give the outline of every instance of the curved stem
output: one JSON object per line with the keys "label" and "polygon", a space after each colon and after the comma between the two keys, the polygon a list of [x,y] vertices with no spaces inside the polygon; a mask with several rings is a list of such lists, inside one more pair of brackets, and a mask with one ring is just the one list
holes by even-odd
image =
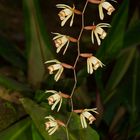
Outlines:
{"label": "curved stem", "polygon": [[[88,0],[87,0],[84,6],[82,13],[82,25],[79,36],[78,35],[77,48],[77,55],[73,68],[74,79],[74,83],[70,96],[70,102],[71,108],[71,112],[68,118],[66,125],[66,127],[68,127],[70,120],[72,116],[73,108],[73,99],[72,99],[77,85],[77,81],[76,68],[80,55],[80,41],[84,28],[84,23],[85,25],[84,20],[84,15],[88,2]],[[69,140],[69,136],[67,132],[67,140]]]}

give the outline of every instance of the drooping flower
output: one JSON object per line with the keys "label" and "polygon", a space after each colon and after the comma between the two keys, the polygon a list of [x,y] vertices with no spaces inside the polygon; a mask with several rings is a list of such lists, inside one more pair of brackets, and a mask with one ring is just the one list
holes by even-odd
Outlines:
{"label": "drooping flower", "polygon": [[101,20],[105,19],[104,18],[103,7],[106,11],[107,9],[107,14],[110,15],[111,15],[114,10],[115,12],[115,9],[110,3],[105,0],[101,0],[101,1],[99,5],[99,15]]}
{"label": "drooping flower", "polygon": [[58,120],[55,120],[52,116],[48,116],[44,118],[50,120],[47,122],[45,122],[46,131],[47,130],[49,135],[52,135],[59,127],[60,126],[64,126],[65,128],[65,124],[62,122]]}
{"label": "drooping flower", "polygon": [[59,91],[60,92],[58,92],[54,90],[48,90],[44,92],[46,93],[50,93],[54,94],[52,95],[47,98],[49,105],[52,105],[51,110],[55,110],[54,109],[59,102],[59,105],[57,111],[58,112],[60,110],[62,103],[63,98],[70,98],[70,96]]}
{"label": "drooping flower", "polygon": [[64,35],[57,33],[52,33],[56,35],[53,39],[56,47],[57,48],[56,52],[59,53],[63,46],[64,48],[65,46],[64,52],[63,50],[63,55],[64,55],[69,45],[70,40],[72,42],[77,42],[77,39],[74,38],[66,35]]}
{"label": "drooping flower", "polygon": [[87,72],[90,74],[92,74],[94,70],[96,70],[100,67],[106,66],[101,62],[101,61],[91,54],[89,53],[90,54],[86,53],[81,53],[80,56],[86,58],[87,58]]}
{"label": "drooping flower", "polygon": [[107,34],[104,30],[103,27],[111,27],[110,24],[106,23],[100,23],[96,25],[94,25],[94,22],[92,26],[87,26],[83,28],[87,30],[92,30],[91,33],[91,37],[93,45],[94,43],[94,34],[97,40],[98,45],[101,45],[101,40],[99,39],[104,39],[105,38]]}
{"label": "drooping flower", "polygon": [[71,17],[70,26],[72,26],[74,18],[74,14],[76,14],[80,15],[82,13],[78,10],[76,10],[74,4],[73,7],[67,6],[69,5],[61,4],[57,4],[56,6],[57,8],[61,8],[64,9],[60,11],[58,15],[59,15],[60,19],[61,21],[62,19],[61,26],[64,26],[67,20]]}
{"label": "drooping flower", "polygon": [[59,61],[55,59],[51,60],[45,62],[46,64],[49,63],[57,63],[52,65],[51,64],[48,68],[49,72],[49,74],[53,74],[55,70],[56,71],[57,71],[54,77],[54,80],[57,82],[59,79],[64,69],[65,68],[72,69],[74,68],[70,65],[63,63],[62,63]]}
{"label": "drooping flower", "polygon": [[[90,2],[96,4],[100,4],[98,5],[99,11],[99,15],[101,20],[105,19],[104,18],[103,7],[106,11],[107,9],[107,14],[110,15],[111,15],[114,10],[115,12],[115,9],[108,1],[104,0],[87,0]],[[115,2],[117,1],[114,0],[110,0]]]}
{"label": "drooping flower", "polygon": [[92,108],[94,109],[90,109],[78,110],[74,110],[75,113],[80,113],[80,119],[82,127],[83,128],[87,128],[87,125],[86,118],[89,122],[89,124],[92,124],[94,120],[95,122],[96,118],[89,112],[92,112],[98,114],[97,110],[96,112],[97,108]]}

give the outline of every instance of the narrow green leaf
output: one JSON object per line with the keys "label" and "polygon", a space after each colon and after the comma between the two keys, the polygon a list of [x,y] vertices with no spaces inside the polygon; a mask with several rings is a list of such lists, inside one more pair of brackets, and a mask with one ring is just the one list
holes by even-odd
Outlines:
{"label": "narrow green leaf", "polygon": [[31,127],[32,125],[32,136],[33,140],[43,140],[42,136],[40,135],[36,128],[34,124],[32,123]]}
{"label": "narrow green leaf", "polygon": [[126,28],[126,25],[128,16],[128,12],[129,2],[128,0],[124,0],[121,6],[114,17],[112,21],[111,26],[112,26],[108,33],[107,37],[106,38],[103,42],[98,51],[96,56],[102,60],[104,61],[102,62],[106,62],[105,65],[107,62],[106,61],[111,58],[116,57],[116,53],[117,55],[118,53],[123,46],[123,41]]}
{"label": "narrow green leaf", "polygon": [[128,50],[122,53],[120,57],[119,57],[115,66],[110,77],[106,87],[106,91],[108,92],[116,88],[116,87],[119,83],[128,69],[133,59],[134,55],[136,51],[136,48],[129,48]]}
{"label": "narrow green leaf", "polygon": [[[122,125],[121,123],[120,125],[120,129],[124,124],[124,123],[128,126],[128,123],[130,126],[130,131],[129,131],[131,134],[131,130],[135,127],[136,120],[137,122],[139,119],[139,113],[140,109],[139,108],[140,104],[139,100],[140,96],[140,87],[139,89],[140,82],[139,78],[140,76],[140,72],[139,74],[140,68],[140,56],[137,50],[136,50],[134,54],[133,60],[131,63],[131,64],[127,70],[127,71],[123,77],[123,78],[119,84],[112,93],[107,93],[106,91],[106,97],[104,101],[106,110],[104,113],[104,120],[109,124],[113,118],[114,115],[116,115],[116,109],[120,107],[120,105],[124,106],[129,113],[129,116],[127,113],[125,117],[126,118],[129,120],[123,119]],[[127,126],[127,131],[128,129],[128,127]]]}
{"label": "narrow green leaf", "polygon": [[130,28],[128,28],[130,29],[126,32],[124,40],[124,47],[136,46],[136,45],[140,44],[140,21],[138,21]]}
{"label": "narrow green leaf", "polygon": [[18,122],[7,129],[1,132],[0,133],[0,139],[3,140],[31,140],[31,137],[30,133],[31,135],[30,130],[31,132],[30,127],[30,120],[31,119],[27,118],[25,119],[24,119]]}
{"label": "narrow green leaf", "polygon": [[42,82],[45,70],[45,67],[44,62],[47,60],[52,58],[53,56],[51,52],[51,48],[47,33],[44,31],[46,30],[42,20],[41,14],[40,13],[38,0],[23,0],[24,11],[25,15],[25,25],[27,46],[28,56],[28,78],[30,83],[35,87],[39,87],[41,82]]}
{"label": "narrow green leaf", "polygon": [[[52,114],[51,110],[49,105],[44,108],[41,107],[31,100],[26,98],[22,98],[21,101],[24,107],[27,112],[31,117],[37,128],[42,135],[45,139],[46,140],[51,140],[51,139],[55,140],[59,140],[61,136],[62,139],[66,139],[66,131],[64,127],[63,129],[61,128],[59,129],[51,136],[50,137],[45,129],[45,124],[44,126],[45,121],[44,117],[49,115]],[[69,131],[70,140],[78,140],[76,139],[85,140],[89,140],[93,139],[95,140],[99,140],[99,136],[96,131],[89,127],[87,129],[83,129],[81,128],[80,119],[78,115],[74,113],[73,115],[72,113],[72,118],[69,124],[69,127],[68,131]],[[60,114],[55,114],[56,118],[57,118],[64,121],[67,118],[64,118],[68,115],[65,115],[65,116],[59,113]],[[85,136],[86,134],[86,138]]]}
{"label": "narrow green leaf", "polygon": [[12,90],[21,91],[25,91],[28,92],[26,91],[30,92],[31,90],[29,86],[25,84],[20,83],[15,80],[0,74],[0,85],[2,85],[7,88]]}
{"label": "narrow green leaf", "polygon": [[27,66],[26,65],[26,61],[24,57],[21,52],[17,49],[17,47],[12,44],[7,40],[4,38],[0,36],[0,56],[1,56],[7,61],[14,66],[23,70],[26,70]]}

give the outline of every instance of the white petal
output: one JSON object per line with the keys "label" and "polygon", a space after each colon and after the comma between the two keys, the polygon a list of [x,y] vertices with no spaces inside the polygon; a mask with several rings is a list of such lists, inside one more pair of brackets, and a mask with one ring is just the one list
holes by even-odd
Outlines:
{"label": "white petal", "polygon": [[52,116],[48,115],[50,116],[46,116],[45,119],[48,119],[52,121],[56,121],[55,120]]}
{"label": "white petal", "polygon": [[49,129],[48,132],[49,133],[54,130],[55,127],[53,127]]}
{"label": "white petal", "polygon": [[61,67],[56,74],[54,78],[56,82],[58,81],[62,73],[64,68],[62,67]]}
{"label": "white petal", "polygon": [[82,128],[87,128],[87,125],[85,117],[81,114],[80,116]]}
{"label": "white petal", "polygon": [[63,36],[62,40],[61,38],[62,42],[61,46],[58,47],[56,52],[59,53],[59,51],[63,48],[61,47],[65,46],[66,43],[69,42],[68,38],[65,36]]}
{"label": "white petal", "polygon": [[49,123],[50,123],[50,127],[55,127],[57,124],[56,120],[50,120]]}
{"label": "white petal", "polygon": [[90,66],[90,73],[88,74],[92,74],[93,73],[93,69],[92,64],[91,62],[89,66]]}
{"label": "white petal", "polygon": [[48,130],[49,135],[51,135],[56,131],[56,127],[53,127]]}
{"label": "white petal", "polygon": [[47,63],[51,63],[54,62],[59,64],[60,63],[57,59],[53,59],[53,60],[46,61],[45,64]]}
{"label": "white petal", "polygon": [[93,31],[96,33],[100,35],[104,32],[103,28],[99,27],[95,27],[97,28]]}
{"label": "white petal", "polygon": [[59,8],[63,8],[66,9],[64,8],[72,9],[70,6],[63,4],[57,4],[56,7]]}
{"label": "white petal", "polygon": [[81,114],[86,118],[89,119],[90,116],[94,116],[92,114],[87,111],[85,111]]}
{"label": "white petal", "polygon": [[49,135],[51,135],[58,129],[58,125],[52,129],[49,133]]}
{"label": "white petal", "polygon": [[69,15],[61,22],[61,26],[64,26],[66,22],[71,16],[72,15]]}
{"label": "white petal", "polygon": [[50,32],[53,34],[59,36],[57,35],[62,35],[60,33]]}
{"label": "white petal", "polygon": [[98,7],[99,9],[99,15],[101,20],[105,19],[104,18],[104,15],[102,5],[100,3]]}
{"label": "white petal", "polygon": [[62,104],[62,97],[60,100],[59,106],[57,110],[57,113],[60,109]]}
{"label": "white petal", "polygon": [[58,101],[57,99],[53,105],[52,104],[51,110],[54,110],[55,106],[59,103],[60,99],[58,99]]}
{"label": "white petal", "polygon": [[63,55],[64,55],[69,45],[69,41],[68,41],[64,50]]}
{"label": "white petal", "polygon": [[90,63],[88,58],[87,60],[87,72],[90,73],[90,68],[89,63]]}
{"label": "white petal", "polygon": [[70,23],[70,28],[72,26],[74,18],[74,14],[73,12],[72,17]]}
{"label": "white petal", "polygon": [[89,74],[92,74],[93,73],[93,69],[91,60],[88,58],[89,64]]}
{"label": "white petal", "polygon": [[58,70],[62,67],[61,64],[52,64],[54,65],[50,65],[48,68],[50,74],[53,74],[53,70],[54,71]]}
{"label": "white petal", "polygon": [[53,40],[55,40],[64,36],[65,35],[58,35],[54,37],[53,36]]}
{"label": "white petal", "polygon": [[64,35],[61,34],[59,33],[50,32],[55,35],[57,35],[52,39],[54,40]]}
{"label": "white petal", "polygon": [[54,90],[46,90],[45,93],[51,93],[56,94],[58,92]]}
{"label": "white petal", "polygon": [[98,109],[96,108],[92,108],[94,109],[90,109],[87,111],[91,111],[97,114],[99,114],[96,110]]}
{"label": "white petal", "polygon": [[98,45],[99,45],[100,47],[101,43],[100,39],[97,33],[95,32],[94,31],[95,35],[95,36],[97,40]]}
{"label": "white petal", "polygon": [[55,100],[60,100],[61,97],[60,94],[54,94],[49,97],[51,97]]}
{"label": "white petal", "polygon": [[91,34],[92,43],[94,44],[94,31],[92,29]]}
{"label": "white petal", "polygon": [[83,128],[84,128],[83,117],[83,115],[80,115],[80,119],[82,127]]}
{"label": "white petal", "polygon": [[109,6],[110,7],[114,9],[114,7],[108,2],[106,1],[102,3],[102,7],[107,10],[108,10]]}
{"label": "white petal", "polygon": [[95,26],[97,27],[111,27],[111,25],[107,23],[100,23]]}

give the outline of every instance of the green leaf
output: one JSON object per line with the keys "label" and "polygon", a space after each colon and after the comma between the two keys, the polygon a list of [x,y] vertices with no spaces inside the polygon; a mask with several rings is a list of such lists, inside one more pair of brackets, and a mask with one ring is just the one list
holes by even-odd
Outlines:
{"label": "green leaf", "polygon": [[[139,90],[140,81],[139,79],[140,75],[139,70],[140,72],[140,56],[138,52],[138,50],[136,50],[134,54],[133,60],[129,66],[129,67],[123,78],[117,87],[113,91],[113,93],[107,93],[104,95],[108,96],[110,96],[105,99],[105,106],[106,110],[104,113],[104,120],[105,120],[109,123],[116,114],[116,109],[121,105],[125,107],[128,113],[125,117],[129,118],[129,120],[123,119],[122,126],[123,126],[125,122],[128,126],[129,123],[130,128],[130,132],[133,127],[135,127],[135,122],[139,120],[139,113],[140,109],[139,108],[140,104],[139,100],[140,96],[140,88]],[[126,129],[128,130],[129,128],[127,127]]]}
{"label": "green leaf", "polygon": [[31,127],[32,125],[32,136],[33,140],[43,140],[42,136],[41,136],[33,123],[32,123]]}
{"label": "green leaf", "polygon": [[117,63],[116,63],[111,75],[108,82],[106,86],[106,92],[111,93],[109,92],[116,88],[119,83],[128,69],[132,61],[136,51],[136,48],[130,48],[128,49],[120,55],[121,56],[117,59]]}
{"label": "green leaf", "polygon": [[44,77],[45,69],[45,67],[44,62],[49,59],[53,58],[53,56],[51,52],[51,47],[47,33],[44,31],[46,30],[42,20],[39,7],[38,0],[23,0],[24,11],[25,15],[25,21],[26,39],[27,43],[28,59],[28,78],[30,83],[35,87],[39,87]]}
{"label": "green leaf", "polygon": [[24,99],[21,99],[21,101],[23,105],[23,106],[28,114],[29,114],[33,121],[36,127],[41,134],[44,138],[45,140],[49,140],[53,139],[54,140],[58,140],[56,136],[55,135],[49,136],[46,130],[45,129],[45,118],[43,117],[50,115],[49,112],[46,111],[50,108],[46,108],[46,109],[41,107],[31,100],[26,98],[22,98]]}
{"label": "green leaf", "polygon": [[21,91],[31,92],[31,90],[28,85],[20,83],[15,80],[0,74],[0,85],[2,85],[7,88],[12,90]]}
{"label": "green leaf", "polygon": [[117,55],[118,53],[123,46],[124,35],[125,33],[127,20],[128,16],[128,12],[129,2],[128,0],[124,0],[120,8],[114,17],[112,21],[111,26],[112,26],[108,33],[107,37],[106,38],[103,42],[98,51],[96,56],[100,59],[107,63],[110,58],[116,57],[116,53]]}
{"label": "green leaf", "polygon": [[[31,117],[33,121],[37,128],[44,138],[46,140],[59,140],[61,136],[61,138],[66,139],[66,132],[65,128],[62,128],[62,127],[55,132],[52,136],[49,136],[46,130],[45,129],[45,124],[44,126],[45,121],[44,117],[49,115],[53,113],[50,111],[50,107],[49,105],[45,108],[41,107],[31,100],[26,98],[22,98],[21,101],[24,107],[27,112]],[[72,119],[70,121],[68,129],[70,138],[70,140],[78,140],[76,139],[85,140],[89,140],[93,139],[95,140],[99,140],[99,136],[98,136],[97,132],[90,127],[89,127],[86,129],[82,129],[81,126],[79,116],[77,114],[73,113],[72,115]],[[52,116],[56,116],[55,118],[62,120],[66,120],[66,116],[68,116],[67,114],[63,115],[59,113],[57,115],[56,113]],[[85,136],[86,134],[86,138]]]}
{"label": "green leaf", "polygon": [[7,40],[4,38],[0,36],[0,56],[1,56],[7,61],[14,66],[23,70],[26,70],[27,66],[26,65],[26,61],[24,57],[21,52],[17,49],[17,47],[12,44]]}
{"label": "green leaf", "polygon": [[1,132],[0,133],[0,139],[3,140],[31,140],[31,137],[30,133],[31,135],[30,130],[31,132],[30,127],[30,120],[31,119],[27,118],[25,119],[24,119],[18,122],[7,129]]}
{"label": "green leaf", "polygon": [[135,46],[139,44],[140,44],[140,21],[138,21],[130,28],[128,28],[130,29],[126,32],[124,40],[124,47]]}

